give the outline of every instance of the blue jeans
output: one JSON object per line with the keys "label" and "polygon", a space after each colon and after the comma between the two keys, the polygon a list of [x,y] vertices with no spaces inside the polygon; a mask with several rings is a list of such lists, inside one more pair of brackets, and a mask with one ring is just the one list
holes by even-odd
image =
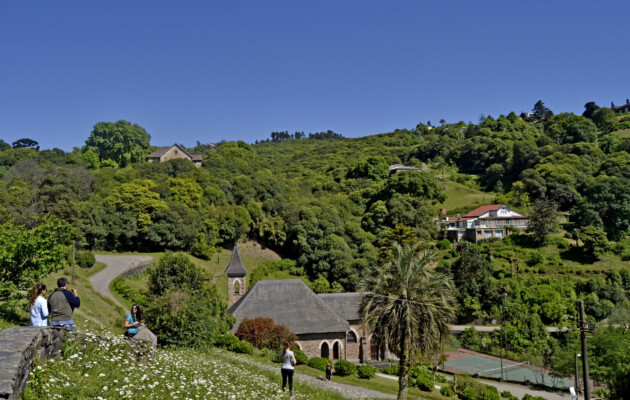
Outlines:
{"label": "blue jeans", "polygon": [[53,326],[60,326],[67,330],[72,331],[70,332],[75,332],[75,327],[74,323],[69,323],[66,321],[52,321],[51,324]]}

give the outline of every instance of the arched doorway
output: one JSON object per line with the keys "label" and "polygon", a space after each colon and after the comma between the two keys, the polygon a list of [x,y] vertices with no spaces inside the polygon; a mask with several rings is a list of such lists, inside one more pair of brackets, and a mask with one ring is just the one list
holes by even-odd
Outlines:
{"label": "arched doorway", "polygon": [[330,354],[329,346],[328,343],[324,342],[323,341],[321,348],[321,357],[324,358],[329,358]]}
{"label": "arched doorway", "polygon": [[339,342],[335,342],[333,345],[333,359],[339,359],[340,351],[340,347]]}

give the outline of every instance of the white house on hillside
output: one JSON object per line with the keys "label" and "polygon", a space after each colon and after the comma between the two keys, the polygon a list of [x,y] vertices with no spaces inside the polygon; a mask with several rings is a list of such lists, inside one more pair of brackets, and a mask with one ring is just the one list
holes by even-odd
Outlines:
{"label": "white house on hillside", "polygon": [[526,229],[529,224],[529,217],[517,212],[502,204],[483,205],[482,206],[462,216],[450,217],[445,217],[442,222],[446,230],[447,238],[452,241],[468,240],[474,242],[495,238],[503,238],[511,233],[511,228]]}

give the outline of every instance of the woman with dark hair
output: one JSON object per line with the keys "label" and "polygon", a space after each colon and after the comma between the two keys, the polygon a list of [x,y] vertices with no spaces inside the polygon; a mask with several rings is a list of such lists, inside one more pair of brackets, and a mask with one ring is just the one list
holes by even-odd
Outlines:
{"label": "woman with dark hair", "polygon": [[126,317],[124,327],[126,328],[125,335],[130,338],[135,336],[138,332],[138,326],[144,326],[141,317],[141,311],[139,305],[135,304],[131,307],[131,312]]}
{"label": "woman with dark hair", "polygon": [[37,282],[32,289],[31,296],[28,304],[28,308],[30,312],[30,326],[48,326],[48,314],[49,316],[48,304],[44,296],[47,290],[46,285]]}
{"label": "woman with dark hair", "polygon": [[286,387],[287,379],[289,384],[290,398],[291,400],[295,399],[292,394],[293,384],[294,367],[296,364],[296,359],[293,352],[290,349],[290,342],[286,341],[283,350],[281,354],[282,360],[281,375],[282,373],[282,391],[284,392]]}

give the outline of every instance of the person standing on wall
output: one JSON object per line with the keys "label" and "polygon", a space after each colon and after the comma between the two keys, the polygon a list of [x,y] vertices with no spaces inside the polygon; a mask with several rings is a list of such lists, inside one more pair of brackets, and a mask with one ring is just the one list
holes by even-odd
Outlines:
{"label": "person standing on wall", "polygon": [[68,280],[62,277],[57,280],[57,288],[50,296],[48,300],[52,327],[53,326],[61,326],[73,332],[75,331],[74,321],[72,319],[72,314],[75,308],[80,307],[80,301],[76,289],[72,289],[72,293],[68,289]]}
{"label": "person standing on wall", "polygon": [[296,364],[296,359],[293,352],[290,349],[290,343],[287,341],[281,354],[282,358],[282,365],[281,369],[282,379],[282,391],[284,392],[286,387],[287,379],[289,384],[290,399],[293,400],[294,398],[292,394],[293,387],[293,383],[294,367]]}
{"label": "person standing on wall", "polygon": [[48,326],[49,324],[48,317],[49,313],[47,301],[44,296],[47,291],[46,284],[38,283],[33,286],[30,301],[29,299],[28,307],[30,314],[30,322],[29,326]]}

